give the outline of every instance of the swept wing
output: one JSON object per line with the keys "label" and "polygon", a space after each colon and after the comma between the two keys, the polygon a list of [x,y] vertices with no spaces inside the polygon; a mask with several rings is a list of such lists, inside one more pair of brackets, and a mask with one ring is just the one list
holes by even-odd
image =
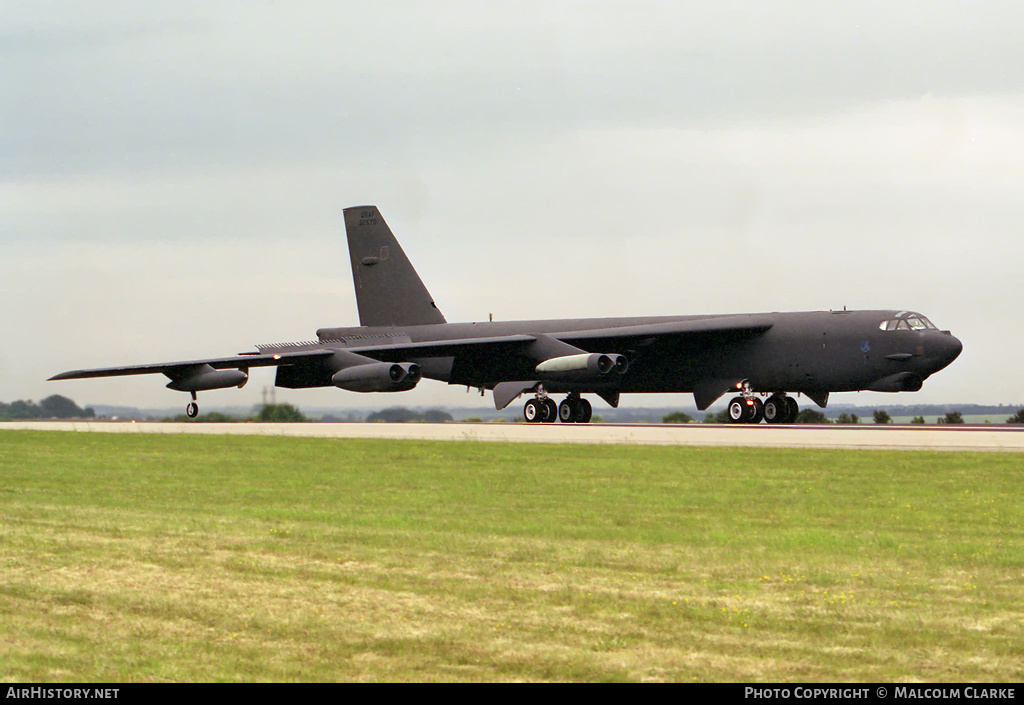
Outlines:
{"label": "swept wing", "polygon": [[319,349],[311,351],[293,352],[274,354],[253,354],[245,353],[230,357],[115,367],[67,371],[51,377],[49,381],[58,380],[91,378],[161,373],[174,377],[177,371],[208,365],[215,370],[234,369],[308,363],[331,355],[333,351],[324,349]]}

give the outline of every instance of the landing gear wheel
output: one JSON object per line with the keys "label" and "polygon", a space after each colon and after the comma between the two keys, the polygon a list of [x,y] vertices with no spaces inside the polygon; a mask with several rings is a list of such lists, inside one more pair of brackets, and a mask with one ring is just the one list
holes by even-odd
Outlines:
{"label": "landing gear wheel", "polygon": [[544,423],[553,423],[558,417],[558,407],[554,400],[550,398],[546,398],[541,401],[542,407],[542,414],[541,421]]}
{"label": "landing gear wheel", "polygon": [[194,418],[198,416],[199,410],[198,406],[196,402],[190,402],[186,408],[186,413],[189,418]]}
{"label": "landing gear wheel", "polygon": [[747,405],[748,409],[748,413],[746,423],[759,424],[764,417],[764,411],[763,404],[760,399],[754,398],[749,400]]}
{"label": "landing gear wheel", "polygon": [[788,411],[785,423],[790,424],[795,423],[796,419],[799,414],[799,406],[796,400],[792,397],[787,396],[785,399],[787,403]]}
{"label": "landing gear wheel", "polygon": [[742,397],[736,397],[731,400],[727,408],[727,414],[730,423],[745,423],[747,412],[747,407],[745,401]]}
{"label": "landing gear wheel", "polygon": [[577,423],[590,423],[592,416],[592,404],[586,399],[581,398],[579,401],[580,407],[580,412],[577,418]]}
{"label": "landing gear wheel", "polygon": [[581,415],[579,400],[570,396],[563,400],[558,407],[558,418],[563,423],[576,423]]}
{"label": "landing gear wheel", "polygon": [[763,405],[764,418],[768,424],[779,424],[786,423],[789,415],[789,406],[785,397],[776,394],[768,398]]}
{"label": "landing gear wheel", "polygon": [[524,409],[524,417],[527,423],[535,423],[541,421],[542,411],[542,407],[541,400],[537,399],[531,399],[526,402]]}

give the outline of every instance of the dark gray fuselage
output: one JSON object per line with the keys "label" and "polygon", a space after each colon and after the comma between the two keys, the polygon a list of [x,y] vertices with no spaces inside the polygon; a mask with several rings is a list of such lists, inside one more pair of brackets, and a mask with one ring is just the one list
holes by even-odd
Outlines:
{"label": "dark gray fuselage", "polygon": [[[961,350],[961,342],[944,330],[880,330],[879,324],[897,315],[895,311],[828,311],[817,312],[552,320],[437,324],[412,326],[327,328],[316,331],[323,346],[359,346],[379,337],[415,343],[545,334],[553,336],[591,352],[620,353],[631,359],[628,372],[606,383],[546,383],[551,391],[594,391],[610,387],[622,393],[693,392],[696,386],[709,379],[744,379],[756,390],[812,393],[866,390],[880,380],[901,373],[912,373],[922,380],[949,364]],[[537,361],[512,350],[497,355],[451,356],[409,359],[421,365],[425,377],[459,385],[488,388],[507,380],[534,380]],[[573,331],[609,330],[641,325],[723,318],[768,321],[772,327],[758,334],[709,334],[637,340],[601,339],[574,340]]]}

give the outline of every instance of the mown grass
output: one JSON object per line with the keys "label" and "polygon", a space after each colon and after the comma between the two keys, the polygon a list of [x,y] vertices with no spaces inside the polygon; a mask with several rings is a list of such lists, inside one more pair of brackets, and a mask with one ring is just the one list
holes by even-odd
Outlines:
{"label": "mown grass", "polygon": [[1024,673],[1024,497],[1024,456],[1011,454],[578,446],[1,431],[0,447],[0,676],[11,681],[412,680],[1019,681]]}

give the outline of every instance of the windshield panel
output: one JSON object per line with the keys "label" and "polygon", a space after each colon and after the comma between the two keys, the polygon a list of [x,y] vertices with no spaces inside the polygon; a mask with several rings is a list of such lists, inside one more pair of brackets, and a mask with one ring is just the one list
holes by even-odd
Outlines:
{"label": "windshield panel", "polygon": [[939,330],[926,316],[910,311],[900,311],[891,319],[879,323],[879,329],[884,331],[903,330],[912,330],[916,331],[933,330]]}

